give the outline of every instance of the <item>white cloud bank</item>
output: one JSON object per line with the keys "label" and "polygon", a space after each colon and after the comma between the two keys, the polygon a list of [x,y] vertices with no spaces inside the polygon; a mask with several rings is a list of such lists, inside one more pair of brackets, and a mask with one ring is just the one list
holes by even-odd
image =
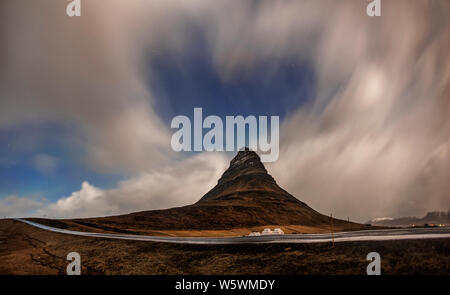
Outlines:
{"label": "white cloud bank", "polygon": [[108,190],[103,190],[92,185],[87,182],[83,182],[81,190],[73,193],[70,197],[65,197],[36,211],[34,215],[56,218],[87,217],[113,215],[153,209],[164,209],[170,207],[187,205],[195,202],[217,183],[218,179],[229,164],[228,159],[223,154],[203,153],[155,172],[145,173],[132,179],[120,182],[116,188]]}
{"label": "white cloud bank", "polygon": [[14,195],[10,195],[6,197],[1,199],[0,200],[0,218],[6,217],[7,218],[29,216],[33,216],[37,214],[36,211],[42,209],[48,202],[43,198],[19,197]]}

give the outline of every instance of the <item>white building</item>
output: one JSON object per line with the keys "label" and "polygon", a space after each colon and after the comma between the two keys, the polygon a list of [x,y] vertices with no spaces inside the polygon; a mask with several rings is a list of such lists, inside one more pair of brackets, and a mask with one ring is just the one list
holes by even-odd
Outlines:
{"label": "white building", "polygon": [[274,229],[272,233],[275,234],[279,235],[283,235],[284,234],[284,230],[283,232],[280,228],[275,228],[277,229]]}
{"label": "white building", "polygon": [[271,235],[272,233],[271,229],[267,228],[265,228],[261,233],[261,235]]}
{"label": "white building", "polygon": [[257,232],[252,232],[248,235],[251,236],[269,235],[282,235],[285,233],[279,228],[275,228],[277,229],[272,230],[268,228],[265,228],[261,233]]}

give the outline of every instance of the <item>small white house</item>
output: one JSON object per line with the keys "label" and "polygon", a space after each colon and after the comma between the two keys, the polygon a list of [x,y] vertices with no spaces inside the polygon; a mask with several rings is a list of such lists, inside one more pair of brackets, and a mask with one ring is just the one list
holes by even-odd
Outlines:
{"label": "small white house", "polygon": [[251,236],[259,236],[262,234],[259,232],[252,232],[248,235]]}
{"label": "small white house", "polygon": [[272,233],[275,234],[279,235],[283,235],[284,234],[284,230],[283,232],[280,228],[275,228],[277,229],[274,229]]}
{"label": "small white house", "polygon": [[252,232],[248,235],[251,236],[269,235],[282,235],[285,233],[279,228],[275,228],[277,229],[272,230],[268,228],[265,228],[261,233],[257,232]]}
{"label": "small white house", "polygon": [[266,228],[260,233],[263,235],[269,235],[273,234],[271,230],[272,229]]}

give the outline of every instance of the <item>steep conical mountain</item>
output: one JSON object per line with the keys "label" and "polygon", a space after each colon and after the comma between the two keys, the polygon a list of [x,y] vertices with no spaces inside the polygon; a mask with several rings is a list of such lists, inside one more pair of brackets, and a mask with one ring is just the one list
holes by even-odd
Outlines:
{"label": "steep conical mountain", "polygon": [[212,205],[235,205],[256,206],[259,204],[270,204],[273,209],[279,209],[284,202],[290,202],[302,207],[309,208],[308,206],[297,199],[278,186],[275,180],[266,170],[258,155],[253,151],[247,150],[239,151],[235,158],[231,161],[229,167],[218,181],[218,184],[200,199],[196,204],[201,206]]}
{"label": "steep conical mountain", "polygon": [[[247,149],[241,150],[230,163],[229,167],[218,181],[218,184],[200,199],[195,205],[204,207],[209,206],[213,207],[217,206],[231,208],[240,219],[235,221],[241,226],[272,225],[291,225],[295,224],[302,225],[330,224],[330,218],[315,211],[294,197],[277,185],[273,177],[268,173],[256,152]],[[227,226],[233,226],[230,222]]]}
{"label": "steep conical mountain", "polygon": [[[306,228],[310,231],[330,231],[330,218],[317,212],[278,186],[273,177],[268,173],[256,152],[246,149],[239,152],[231,162],[229,167],[223,174],[216,185],[196,203],[192,205],[170,209],[139,212],[125,215],[100,218],[78,219],[70,220],[70,227],[77,226],[88,227],[110,231],[141,233],[148,233],[154,231],[181,230],[185,231],[194,230],[216,230],[247,229],[264,226],[279,226],[285,228],[291,226],[292,231],[300,231]],[[334,219],[334,226],[339,230],[360,228],[360,225]]]}
{"label": "steep conical mountain", "polygon": [[229,168],[225,171],[215,187],[200,199],[199,203],[206,202],[206,201],[233,200],[241,199],[240,195],[245,197],[249,193],[254,193],[258,192],[263,194],[272,193],[276,195],[282,193],[282,191],[277,185],[273,177],[268,174],[258,155],[254,152],[247,149],[239,151],[237,155],[230,163]]}

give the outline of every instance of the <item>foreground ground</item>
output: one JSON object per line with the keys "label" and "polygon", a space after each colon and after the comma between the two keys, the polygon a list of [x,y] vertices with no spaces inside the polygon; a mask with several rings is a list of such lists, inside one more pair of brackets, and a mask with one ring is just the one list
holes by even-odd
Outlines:
{"label": "foreground ground", "polygon": [[12,220],[0,220],[0,274],[64,274],[67,265],[66,256],[69,252],[75,251],[81,254],[82,274],[365,274],[367,265],[366,254],[374,251],[380,253],[382,260],[382,274],[439,274],[448,275],[450,271],[450,239],[339,243],[334,248],[329,244],[280,244],[205,246],[207,245],[186,245],[101,239],[71,236],[44,231]]}

